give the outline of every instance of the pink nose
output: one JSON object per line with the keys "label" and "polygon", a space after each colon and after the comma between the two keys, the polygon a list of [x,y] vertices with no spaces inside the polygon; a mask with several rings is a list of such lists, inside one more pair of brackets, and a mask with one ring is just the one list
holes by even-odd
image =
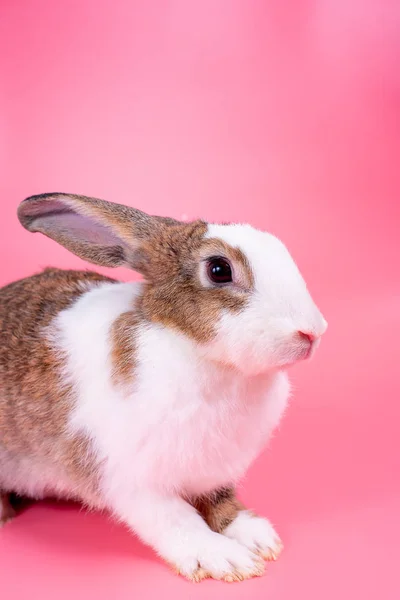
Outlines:
{"label": "pink nose", "polygon": [[312,333],[308,332],[298,331],[298,334],[301,339],[305,341],[310,343],[311,346],[313,343],[317,338],[317,336]]}

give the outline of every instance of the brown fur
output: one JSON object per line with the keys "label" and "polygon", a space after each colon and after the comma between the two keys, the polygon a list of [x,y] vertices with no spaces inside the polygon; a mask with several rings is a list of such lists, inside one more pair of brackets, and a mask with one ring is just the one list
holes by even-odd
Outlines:
{"label": "brown fur", "polygon": [[94,481],[95,467],[89,440],[81,435],[71,439],[63,434],[74,399],[74,388],[60,383],[60,371],[64,358],[56,354],[42,332],[60,311],[70,306],[85,290],[81,283],[93,283],[111,280],[94,273],[66,271],[48,269],[42,273],[6,286],[0,290],[0,438],[5,450],[18,456],[33,456],[44,459],[49,458],[52,464],[59,465],[78,484],[85,484],[89,481]]}
{"label": "brown fur", "polygon": [[[140,307],[145,318],[181,332],[200,343],[206,343],[212,339],[222,311],[240,312],[245,306],[248,299],[244,292],[253,287],[253,276],[246,260],[240,250],[232,248],[220,240],[203,239],[208,226],[202,222],[195,222],[166,229],[151,240],[153,244],[144,246],[143,251],[148,261],[148,274],[150,282],[145,288]],[[201,283],[199,277],[199,263],[207,257],[220,254],[235,262],[241,272],[244,284],[243,289],[233,290],[227,287],[221,288],[205,288]]]}
{"label": "brown fur", "polygon": [[113,324],[111,331],[111,349],[112,371],[112,380],[115,385],[130,384],[133,382],[135,366],[136,366],[135,353],[135,333],[140,323],[140,319],[136,312],[130,311],[120,315]]}
{"label": "brown fur", "polygon": [[10,502],[10,498],[8,494],[0,494],[0,527],[10,520],[14,518],[16,514],[14,509]]}
{"label": "brown fur", "polygon": [[222,533],[233,521],[241,510],[245,510],[244,506],[237,498],[233,488],[222,488],[209,495],[196,498],[193,502],[193,505],[201,515],[212,530],[218,533]]}

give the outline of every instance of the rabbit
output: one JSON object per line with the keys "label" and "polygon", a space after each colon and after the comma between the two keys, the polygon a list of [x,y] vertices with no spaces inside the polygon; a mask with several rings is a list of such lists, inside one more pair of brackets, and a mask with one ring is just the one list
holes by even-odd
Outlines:
{"label": "rabbit", "polygon": [[94,272],[48,269],[0,289],[0,521],[5,522],[16,514],[9,501],[10,493],[40,499],[47,497],[76,500],[93,509],[105,510],[124,524],[181,575],[194,582],[209,578],[231,582],[262,575],[266,561],[278,558],[283,546],[271,522],[243,506],[234,490],[256,457],[261,453],[285,411],[290,393],[288,367],[312,355],[328,325],[311,297],[299,270],[285,245],[273,235],[243,224],[214,224],[199,220],[184,223],[170,218],[148,215],[137,209],[93,198],[57,192],[29,197],[18,206],[18,218],[25,229],[48,236],[84,260],[103,267],[129,267],[144,276],[138,282],[122,283]]}

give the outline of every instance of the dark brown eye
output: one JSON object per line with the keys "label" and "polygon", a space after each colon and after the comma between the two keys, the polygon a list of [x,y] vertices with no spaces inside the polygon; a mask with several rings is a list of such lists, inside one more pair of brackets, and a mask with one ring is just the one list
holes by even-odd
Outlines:
{"label": "dark brown eye", "polygon": [[232,272],[231,267],[228,261],[222,258],[216,257],[218,258],[213,258],[208,261],[207,270],[208,276],[211,282],[218,284],[226,284],[232,282]]}

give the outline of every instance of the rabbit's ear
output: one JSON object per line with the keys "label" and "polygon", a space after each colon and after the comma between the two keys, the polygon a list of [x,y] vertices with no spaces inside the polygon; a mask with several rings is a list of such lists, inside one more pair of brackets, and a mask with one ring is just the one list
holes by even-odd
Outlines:
{"label": "rabbit's ear", "polygon": [[31,232],[39,232],[51,238],[81,258],[97,265],[109,267],[127,266],[140,271],[143,263],[142,246],[163,228],[178,225],[179,221],[167,218],[150,216],[140,210],[94,198],[60,193],[51,193],[28,198],[21,203],[18,210],[18,216],[22,225]]}

